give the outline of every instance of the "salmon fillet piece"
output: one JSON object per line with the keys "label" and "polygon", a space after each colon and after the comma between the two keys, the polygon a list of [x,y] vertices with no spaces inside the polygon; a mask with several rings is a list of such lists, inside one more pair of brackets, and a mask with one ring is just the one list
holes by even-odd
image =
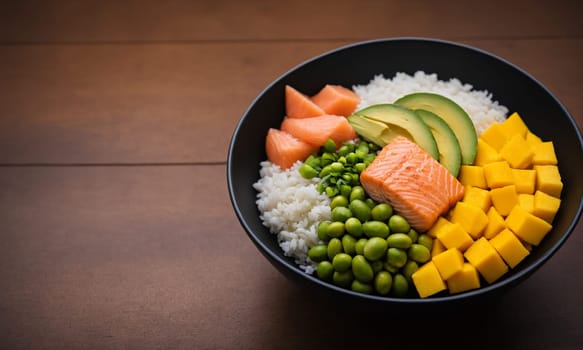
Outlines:
{"label": "salmon fillet piece", "polygon": [[361,184],[371,198],[379,202],[389,203],[398,213],[408,220],[411,227],[420,232],[425,232],[432,226],[440,215],[448,211],[448,209],[464,197],[464,187],[449,171],[416,144],[405,137],[399,136],[383,148],[376,158],[360,175]]}

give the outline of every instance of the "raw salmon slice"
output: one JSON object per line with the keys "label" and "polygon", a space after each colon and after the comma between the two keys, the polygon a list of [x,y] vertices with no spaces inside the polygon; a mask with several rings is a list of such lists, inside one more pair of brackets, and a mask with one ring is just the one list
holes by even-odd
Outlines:
{"label": "raw salmon slice", "polygon": [[463,198],[464,187],[449,171],[416,144],[404,137],[400,136],[384,147],[373,162],[361,173],[360,178],[361,183],[365,190],[375,201],[390,203],[398,213],[407,219],[412,228],[420,232],[425,232],[431,227],[440,215],[448,211],[451,206]]}
{"label": "raw salmon slice", "polygon": [[285,87],[285,98],[286,116],[290,118],[306,118],[313,117],[326,114],[324,110],[311,100],[310,97],[302,93],[287,84]]}
{"label": "raw salmon slice", "polygon": [[285,118],[281,125],[281,130],[285,131],[303,141],[312,145],[320,147],[330,138],[334,140],[338,147],[342,142],[354,139],[356,138],[356,134],[353,128],[345,117],[332,115],[324,115],[310,118]]}
{"label": "raw salmon slice", "polygon": [[316,103],[320,107],[328,114],[344,116],[346,117],[353,113],[360,102],[359,96],[351,90],[345,87],[338,85],[331,85],[327,84],[322,90],[312,97],[312,101]]}
{"label": "raw salmon slice", "polygon": [[286,132],[276,129],[270,128],[267,134],[265,147],[268,160],[277,165],[283,169],[288,169],[297,161],[303,161],[311,154],[317,151],[319,148],[306,143],[300,140]]}

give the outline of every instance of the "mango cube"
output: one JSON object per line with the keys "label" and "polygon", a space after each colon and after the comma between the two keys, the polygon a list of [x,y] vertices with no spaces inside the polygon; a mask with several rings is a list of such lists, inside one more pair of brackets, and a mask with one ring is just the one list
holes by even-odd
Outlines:
{"label": "mango cube", "polygon": [[496,236],[501,231],[506,228],[506,225],[504,219],[497,211],[494,207],[490,207],[487,213],[488,220],[488,224],[485,229],[483,235],[486,239],[490,239]]}
{"label": "mango cube", "polygon": [[518,196],[515,185],[510,185],[502,187],[493,189],[490,191],[492,203],[500,215],[507,216],[510,212],[514,206],[518,204]]}
{"label": "mango cube", "polygon": [[534,145],[530,148],[533,150],[534,155],[532,159],[532,165],[557,165],[558,163],[552,140],[547,142],[542,142]]}
{"label": "mango cube", "polygon": [[538,245],[545,236],[552,228],[550,224],[544,220],[524,210],[521,206],[517,205],[512,210],[506,219],[506,226],[512,230],[516,235],[524,241],[535,246]]}
{"label": "mango cube", "polygon": [[446,286],[440,275],[438,270],[432,261],[429,261],[422,266],[416,271],[412,275],[411,277],[419,295],[422,299],[446,289]]}
{"label": "mango cube", "polygon": [[496,188],[514,184],[513,180],[514,181],[511,169],[507,161],[503,160],[499,161],[490,163],[483,166],[484,170],[484,173],[488,187],[491,188]]}
{"label": "mango cube", "polygon": [[506,160],[512,168],[524,169],[530,167],[532,162],[532,158],[534,157],[534,153],[530,146],[522,136],[517,134],[510,138],[507,142],[499,151],[502,158]]}
{"label": "mango cube", "polygon": [[527,132],[529,132],[528,128],[518,113],[514,112],[502,123],[501,128],[502,132],[506,135],[508,139],[515,135],[520,135],[525,139]]}
{"label": "mango cube", "polygon": [[468,262],[474,266],[489,284],[494,282],[507,272],[508,268],[501,257],[487,239],[483,237],[473,243],[467,250],[464,255]]}
{"label": "mango cube", "polygon": [[491,244],[493,246],[507,264],[512,268],[519,264],[529,253],[529,252],[523,245],[518,238],[514,233],[508,229],[505,229],[489,241]]}
{"label": "mango cube", "polygon": [[481,188],[475,187],[466,187],[464,194],[463,200],[462,201],[480,208],[486,213],[491,206],[491,196],[489,191]]}
{"label": "mango cube", "polygon": [[486,164],[502,160],[501,156],[496,149],[495,149],[482,139],[478,137],[476,156],[474,162],[475,166],[482,166]]}
{"label": "mango cube", "polygon": [[518,201],[520,206],[528,212],[530,213],[534,213],[534,195],[528,194],[518,194]]}
{"label": "mango cube", "polygon": [[533,194],[535,190],[536,178],[536,171],[533,169],[511,169],[512,174],[514,183],[516,187],[516,191],[519,193]]}
{"label": "mango cube", "polygon": [[487,128],[480,136],[483,140],[498,152],[500,151],[508,139],[505,131],[501,123],[496,123]]}
{"label": "mango cube", "polygon": [[470,246],[472,245],[473,241],[472,237],[465,231],[459,223],[452,223],[448,221],[448,223],[440,228],[436,233],[436,235],[440,242],[448,249],[452,248],[456,248],[463,252]]}
{"label": "mango cube", "polygon": [[463,229],[474,239],[480,238],[482,232],[488,223],[488,219],[486,214],[481,208],[465,202],[458,202],[452,210],[450,221],[455,224],[456,223],[460,224]]}
{"label": "mango cube", "polygon": [[433,241],[433,243],[431,251],[431,256],[433,257],[445,251],[446,249],[439,239],[435,238]]}
{"label": "mango cube", "polygon": [[430,229],[426,233],[431,237],[435,239],[437,236],[437,231],[438,231],[444,226],[450,224],[450,222],[446,219],[444,217],[440,216]]}
{"label": "mango cube", "polygon": [[480,286],[480,282],[478,272],[474,266],[466,262],[462,265],[462,270],[448,279],[446,282],[450,293],[453,294],[479,288]]}
{"label": "mango cube", "polygon": [[447,280],[461,270],[464,263],[464,259],[462,254],[459,250],[455,248],[451,248],[433,257],[432,260],[439,272],[443,280]]}
{"label": "mango cube", "polygon": [[485,189],[487,186],[486,180],[484,175],[484,171],[483,167],[479,166],[465,165],[461,165],[459,172],[458,178],[462,185],[466,186],[470,186],[477,187]]}
{"label": "mango cube", "polygon": [[550,223],[553,221],[555,216],[559,209],[561,202],[561,200],[545,193],[540,191],[536,191],[533,197],[533,209],[532,214]]}
{"label": "mango cube", "polygon": [[562,192],[563,185],[559,171],[558,166],[552,165],[535,165],[533,167],[536,172],[536,190],[538,190],[546,193],[557,198],[560,198],[561,190]]}

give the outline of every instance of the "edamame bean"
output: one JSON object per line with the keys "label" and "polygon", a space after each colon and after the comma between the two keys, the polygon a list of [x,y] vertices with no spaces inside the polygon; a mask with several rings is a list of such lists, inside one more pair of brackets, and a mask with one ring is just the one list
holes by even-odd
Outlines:
{"label": "edamame bean", "polygon": [[354,186],[352,189],[351,193],[349,198],[350,202],[357,199],[364,200],[366,196],[365,193],[364,188],[361,186]]}
{"label": "edamame bean", "polygon": [[352,256],[355,255],[355,248],[356,240],[353,236],[345,234],[346,235],[343,235],[341,240],[343,249],[344,252]]}
{"label": "edamame bean", "polygon": [[356,255],[352,261],[352,271],[355,278],[364,283],[368,283],[372,281],[374,276],[374,272],[371,266],[363,255]]}
{"label": "edamame bean", "polygon": [[319,157],[318,157],[314,155],[310,155],[304,162],[304,163],[310,165],[312,168],[316,169],[321,167],[320,161]]}
{"label": "edamame bean", "polygon": [[359,219],[355,217],[350,217],[352,218],[347,219],[345,223],[345,231],[352,235],[352,236],[357,238],[362,236],[363,231],[362,230],[362,225]]}
{"label": "edamame bean", "polygon": [[355,253],[359,255],[363,255],[364,253],[364,248],[368,240],[366,238],[362,238],[358,240],[355,245]]}
{"label": "edamame bean", "polygon": [[389,234],[389,229],[388,225],[383,222],[379,221],[371,220],[373,221],[368,221],[363,224],[362,223],[363,232],[366,236],[371,237],[377,237],[386,238]]}
{"label": "edamame bean", "polygon": [[330,221],[323,221],[319,223],[317,230],[317,234],[319,239],[325,242],[329,240],[331,237],[328,236],[328,226],[330,223]]}
{"label": "edamame bean", "polygon": [[419,263],[424,263],[430,260],[431,256],[430,250],[426,247],[424,245],[418,244],[412,244],[410,248],[409,249],[408,254],[409,258]]}
{"label": "edamame bean", "polygon": [[363,200],[359,199],[355,199],[350,201],[349,207],[352,214],[362,222],[365,222],[369,220],[371,215],[371,210],[368,206]]}
{"label": "edamame bean", "polygon": [[351,256],[345,253],[340,253],[336,255],[335,255],[332,261],[332,264],[335,270],[335,271],[342,272],[347,270],[351,268],[352,258]]}
{"label": "edamame bean", "polygon": [[367,198],[366,197],[365,202],[371,209],[372,211],[372,207],[373,208],[378,204],[371,198]]}
{"label": "edamame bean", "polygon": [[355,151],[355,154],[361,159],[363,159],[369,152],[369,148],[367,143],[363,142],[359,143]]}
{"label": "edamame bean", "polygon": [[330,152],[335,152],[336,150],[336,144],[333,139],[329,139],[324,143],[323,147],[325,151]]}
{"label": "edamame bean", "polygon": [[340,156],[345,156],[352,152],[354,150],[354,146],[349,144],[344,143],[338,150],[337,153]]}
{"label": "edamame bean", "polygon": [[344,233],[345,229],[344,222],[334,221],[329,224],[327,228],[327,235],[332,238],[337,238],[341,237]]}
{"label": "edamame bean", "polygon": [[407,234],[401,233],[393,233],[388,236],[386,240],[389,247],[405,249],[409,248],[412,244],[412,240],[411,239]]}
{"label": "edamame bean", "polygon": [[362,162],[359,162],[354,165],[354,169],[357,173],[361,173],[366,167],[366,164]]}
{"label": "edamame bean", "polygon": [[388,261],[385,261],[383,264],[383,268],[387,271],[393,274],[397,273],[399,270],[399,268],[391,265],[391,264],[388,263]]}
{"label": "edamame bean", "polygon": [[337,161],[330,164],[332,174],[333,173],[334,173],[338,174],[343,172],[344,170],[344,165],[341,163]]}
{"label": "edamame bean", "polygon": [[410,284],[412,280],[411,277],[414,272],[418,270],[418,263],[412,260],[409,260],[402,269],[402,273]]}
{"label": "edamame bean", "polygon": [[382,271],[384,266],[384,262],[380,260],[375,260],[377,261],[373,261],[370,263],[372,268],[375,275],[381,271]]}
{"label": "edamame bean", "polygon": [[352,188],[351,186],[347,185],[341,185],[339,189],[341,195],[348,198],[350,195]]}
{"label": "edamame bean", "polygon": [[308,252],[308,256],[312,261],[316,262],[320,262],[326,259],[327,257],[328,248],[327,246],[323,244],[319,244],[314,246],[310,248]]}
{"label": "edamame bean", "polygon": [[411,238],[412,242],[412,243],[416,243],[418,239],[419,235],[414,229],[410,229],[408,233],[406,234]]}
{"label": "edamame bean", "polygon": [[353,291],[362,293],[366,294],[370,294],[374,291],[372,285],[360,282],[360,281],[356,279],[354,280],[353,280],[351,284],[351,288]]}
{"label": "edamame bean", "polygon": [[368,260],[373,261],[377,260],[383,257],[387,249],[387,242],[385,239],[378,237],[372,237],[367,242],[364,247],[364,255]]}
{"label": "edamame bean", "polygon": [[392,216],[392,212],[393,212],[392,208],[389,204],[385,203],[381,203],[374,206],[371,211],[371,215],[373,220],[382,221],[387,221]]}
{"label": "edamame bean", "polygon": [[425,234],[421,234],[418,238],[418,239],[417,243],[422,245],[426,247],[429,251],[431,251],[433,244],[433,240],[429,235]]}
{"label": "edamame bean", "polygon": [[[336,157],[335,155],[329,152],[326,152],[322,154],[320,158],[320,166],[324,168],[325,167],[335,161]],[[320,176],[321,178],[324,176]]]}
{"label": "edamame bean", "polygon": [[328,242],[327,251],[328,259],[331,261],[334,257],[336,255],[342,252],[342,244],[339,238],[333,238]]}
{"label": "edamame bean", "polygon": [[337,207],[347,207],[348,205],[348,198],[342,195],[337,195],[331,200],[330,205],[331,209],[333,209]]}
{"label": "edamame bean", "polygon": [[341,206],[339,206],[332,209],[331,213],[331,217],[332,221],[337,222],[345,222],[348,218],[352,217],[352,212],[349,208]]}
{"label": "edamame bean", "polygon": [[317,176],[318,175],[318,171],[311,166],[305,163],[300,166],[299,170],[298,170],[301,176],[307,179],[311,179]]}
{"label": "edamame bean", "polygon": [[400,268],[404,266],[406,264],[407,260],[407,252],[401,249],[397,248],[389,248],[387,251],[387,262],[391,265],[395,267]]}
{"label": "edamame bean", "polygon": [[346,160],[347,164],[352,165],[354,165],[358,160],[357,155],[353,152],[350,153],[346,155]]}
{"label": "edamame bean", "polygon": [[406,219],[400,215],[396,214],[395,214],[390,217],[389,222],[389,227],[391,231],[391,232],[400,233],[406,233],[410,230],[410,226]]}
{"label": "edamame bean", "polygon": [[316,272],[317,275],[320,279],[328,281],[332,279],[332,274],[333,276],[334,270],[333,265],[328,261],[327,260],[319,263],[317,267]]}
{"label": "edamame bean", "polygon": [[393,278],[392,290],[392,294],[398,297],[402,297],[406,295],[408,291],[408,283],[405,277],[401,274],[396,274]]}
{"label": "edamame bean", "polygon": [[335,271],[332,277],[334,285],[335,284],[342,287],[348,288],[351,284],[354,279],[354,277],[353,273],[350,269],[342,272]]}
{"label": "edamame bean", "polygon": [[392,281],[393,279],[390,273],[386,271],[381,271],[375,276],[374,283],[375,290],[376,290],[378,294],[382,295],[386,295],[390,292],[392,285]]}

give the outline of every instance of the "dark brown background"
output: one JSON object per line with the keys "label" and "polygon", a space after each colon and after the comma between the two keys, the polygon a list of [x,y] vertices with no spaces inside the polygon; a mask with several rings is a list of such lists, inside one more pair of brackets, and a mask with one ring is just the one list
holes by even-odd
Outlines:
{"label": "dark brown background", "polygon": [[491,304],[422,318],[405,314],[357,312],[322,300],[295,286],[275,271],[253,246],[234,216],[227,194],[225,174],[228,143],[236,123],[256,95],[276,77],[310,57],[359,40],[400,36],[421,36],[453,40],[490,51],[520,66],[548,86],[583,126],[583,100],[581,96],[583,49],[580,1],[428,1],[297,0],[288,6],[276,1],[1,1],[0,9],[0,347],[14,349],[90,348],[95,349],[251,349],[340,348],[370,345],[386,348],[428,347],[435,343],[468,347],[582,349],[583,229],[581,223],[554,258],[523,284]]}

